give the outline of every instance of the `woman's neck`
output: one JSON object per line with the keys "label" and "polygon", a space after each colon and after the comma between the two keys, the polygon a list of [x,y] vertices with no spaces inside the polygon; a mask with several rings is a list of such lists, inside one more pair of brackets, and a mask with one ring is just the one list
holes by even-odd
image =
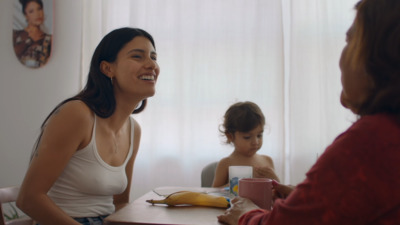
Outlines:
{"label": "woman's neck", "polygon": [[116,99],[116,105],[115,110],[111,116],[107,119],[109,121],[107,122],[112,130],[119,130],[126,122],[127,121],[137,105],[140,103],[134,104],[131,102],[126,102]]}
{"label": "woman's neck", "polygon": [[41,27],[33,25],[29,25],[24,29],[27,33],[28,32],[29,37],[34,41],[36,41],[42,39],[44,36],[44,32],[39,28]]}

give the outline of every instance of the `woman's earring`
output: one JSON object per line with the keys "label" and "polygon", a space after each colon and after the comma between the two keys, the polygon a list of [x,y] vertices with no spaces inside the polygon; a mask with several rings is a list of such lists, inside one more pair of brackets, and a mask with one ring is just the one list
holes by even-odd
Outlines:
{"label": "woman's earring", "polygon": [[111,83],[113,86],[113,79],[114,78],[110,77]]}

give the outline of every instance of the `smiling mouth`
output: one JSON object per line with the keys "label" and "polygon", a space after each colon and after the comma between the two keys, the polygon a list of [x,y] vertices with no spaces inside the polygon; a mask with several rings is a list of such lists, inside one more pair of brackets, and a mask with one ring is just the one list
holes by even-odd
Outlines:
{"label": "smiling mouth", "polygon": [[138,78],[141,80],[150,81],[154,81],[155,80],[155,76],[153,75],[143,75]]}

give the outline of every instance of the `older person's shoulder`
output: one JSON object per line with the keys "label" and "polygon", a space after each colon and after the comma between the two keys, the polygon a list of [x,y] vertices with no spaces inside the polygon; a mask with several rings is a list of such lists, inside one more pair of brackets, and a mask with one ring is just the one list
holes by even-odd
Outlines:
{"label": "older person's shoulder", "polygon": [[344,144],[353,148],[363,148],[367,148],[378,145],[380,146],[384,143],[400,144],[400,126],[395,116],[390,115],[386,114],[377,114],[364,116],[358,120],[349,128],[335,139],[334,143],[339,144],[339,143]]}
{"label": "older person's shoulder", "polygon": [[396,116],[384,113],[379,114],[369,115],[368,115],[361,117],[358,121],[354,123],[353,127],[357,128],[358,129],[364,129],[383,130],[391,129],[398,130],[399,130],[400,133],[400,124]]}

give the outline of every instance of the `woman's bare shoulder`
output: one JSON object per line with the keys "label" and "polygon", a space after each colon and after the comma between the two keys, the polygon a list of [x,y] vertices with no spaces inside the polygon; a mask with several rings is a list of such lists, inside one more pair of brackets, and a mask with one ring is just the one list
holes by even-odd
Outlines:
{"label": "woman's bare shoulder", "polygon": [[87,105],[87,104],[80,100],[71,100],[62,105],[58,110],[59,111],[65,111],[70,114],[76,116],[83,116],[81,117],[88,116],[93,116],[93,112]]}
{"label": "woman's bare shoulder", "polygon": [[61,109],[78,110],[83,111],[92,112],[90,108],[87,105],[87,104],[80,100],[72,100],[63,104],[60,108]]}
{"label": "woman's bare shoulder", "polygon": [[49,122],[53,121],[67,125],[67,124],[74,125],[79,125],[79,127],[85,126],[87,125],[91,126],[92,122],[93,124],[94,115],[93,111],[83,102],[79,100],[73,100],[65,103],[55,110],[51,117]]}

